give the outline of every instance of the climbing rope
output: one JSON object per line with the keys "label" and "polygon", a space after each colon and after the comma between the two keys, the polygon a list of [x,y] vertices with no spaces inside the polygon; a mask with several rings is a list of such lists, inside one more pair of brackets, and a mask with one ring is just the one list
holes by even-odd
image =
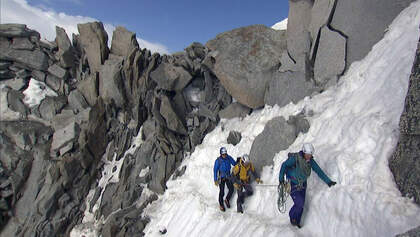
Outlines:
{"label": "climbing rope", "polygon": [[286,203],[287,199],[290,194],[291,189],[290,182],[288,181],[284,183],[279,185],[278,186],[278,193],[277,206],[280,213],[285,213],[286,211]]}

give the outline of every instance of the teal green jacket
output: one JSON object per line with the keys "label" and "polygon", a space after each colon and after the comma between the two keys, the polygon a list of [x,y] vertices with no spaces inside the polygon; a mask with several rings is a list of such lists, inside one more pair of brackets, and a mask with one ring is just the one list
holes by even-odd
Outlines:
{"label": "teal green jacket", "polygon": [[[298,179],[305,180],[305,183],[308,177],[306,177],[298,166],[296,160],[300,155],[303,160],[303,152],[301,151],[298,153],[289,153],[288,155],[288,159],[282,163],[282,165],[279,174],[279,182],[284,181],[284,175],[286,174],[287,179],[292,180],[290,181],[294,184],[298,184]],[[329,178],[322,170],[313,158],[311,158],[309,162],[310,162],[311,169],[327,184],[331,182]]]}

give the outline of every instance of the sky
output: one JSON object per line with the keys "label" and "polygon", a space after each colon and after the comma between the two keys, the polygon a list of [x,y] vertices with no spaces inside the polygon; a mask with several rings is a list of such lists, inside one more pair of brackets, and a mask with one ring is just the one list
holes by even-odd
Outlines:
{"label": "sky", "polygon": [[120,25],[135,33],[139,40],[140,46],[150,48],[154,51],[165,53],[171,53],[182,51],[193,42],[199,42],[203,44],[212,39],[218,34],[240,27],[256,24],[262,24],[270,27],[286,18],[288,14],[288,0],[265,0],[264,4],[254,0],[233,0],[225,1],[221,0],[205,1],[182,0],[174,1],[126,0],[128,1],[101,0],[1,0],[1,23],[19,23],[26,24],[41,33],[41,37],[51,41],[55,36],[55,25],[59,25],[67,30],[77,33],[77,23],[93,21],[99,21],[103,22],[107,31],[112,32],[115,27]]}

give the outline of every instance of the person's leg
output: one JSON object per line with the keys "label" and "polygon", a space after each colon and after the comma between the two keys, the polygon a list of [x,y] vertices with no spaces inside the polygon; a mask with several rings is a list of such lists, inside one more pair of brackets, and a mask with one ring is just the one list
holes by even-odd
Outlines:
{"label": "person's leg", "polygon": [[291,196],[294,202],[294,204],[290,210],[289,215],[291,223],[296,225],[300,225],[300,222],[303,211],[305,199],[306,190],[306,186],[300,189],[297,188],[297,185],[292,184],[291,192],[290,196]]}
{"label": "person's leg", "polygon": [[223,200],[224,195],[225,179],[221,179],[219,186],[219,205],[222,207],[224,207]]}
{"label": "person's leg", "polygon": [[234,187],[231,181],[232,180],[226,179],[226,184],[228,188],[228,193],[226,197],[226,200],[229,202],[232,196],[234,191]]}
{"label": "person's leg", "polygon": [[243,187],[245,188],[246,196],[246,197],[249,196],[253,195],[253,190],[251,185],[249,184],[247,184]]}
{"label": "person's leg", "polygon": [[246,194],[242,191],[243,189],[242,187],[238,190],[237,191],[238,196],[237,201],[237,212],[239,212],[243,213],[242,204],[244,201],[244,194]]}

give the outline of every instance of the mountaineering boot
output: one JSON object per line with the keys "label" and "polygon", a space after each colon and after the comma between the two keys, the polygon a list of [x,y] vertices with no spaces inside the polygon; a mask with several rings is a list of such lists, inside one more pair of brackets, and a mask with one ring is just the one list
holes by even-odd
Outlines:
{"label": "mountaineering boot", "polygon": [[239,213],[243,213],[243,209],[241,205],[238,205],[237,208],[237,212]]}
{"label": "mountaineering boot", "polygon": [[230,208],[230,205],[229,200],[225,199],[225,201],[224,201],[226,205],[227,208]]}
{"label": "mountaineering boot", "polygon": [[301,226],[301,225],[297,223],[298,222],[294,219],[293,219],[290,221],[292,226],[295,226],[299,228],[300,230]]}
{"label": "mountaineering boot", "polygon": [[225,207],[221,205],[219,207],[222,212],[225,212]]}

